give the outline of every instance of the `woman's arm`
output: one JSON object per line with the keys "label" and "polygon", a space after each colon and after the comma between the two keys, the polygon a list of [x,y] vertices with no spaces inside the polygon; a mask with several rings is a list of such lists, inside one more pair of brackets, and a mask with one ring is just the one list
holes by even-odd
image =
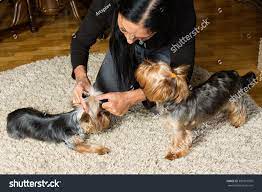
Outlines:
{"label": "woman's arm", "polygon": [[111,22],[110,17],[111,13],[114,9],[114,5],[111,0],[96,0],[92,2],[87,15],[82,22],[78,31],[72,36],[71,47],[71,55],[72,73],[72,77],[76,80],[76,84],[73,91],[73,104],[77,105],[81,104],[84,110],[88,113],[88,108],[82,97],[83,93],[87,92],[91,84],[89,79],[87,75],[87,65],[90,47],[96,42],[97,37],[103,33],[105,29],[107,29]]}
{"label": "woman's arm", "polygon": [[146,97],[143,91],[141,90],[143,89],[138,88],[140,89],[132,90],[127,92],[128,96],[127,95],[130,105],[131,103],[131,106],[135,105],[141,102],[146,100]]}
{"label": "woman's arm", "polygon": [[[96,1],[92,1],[92,3],[88,11],[88,13],[82,22],[77,32],[72,36],[71,47],[71,62],[73,70],[72,73],[72,77],[75,78],[75,69],[80,65],[85,66],[85,69],[86,68],[88,60],[89,52],[90,47],[95,43],[97,38],[110,26],[110,15],[114,15],[112,13],[114,9],[114,5],[112,0],[94,0]],[[100,11],[104,9],[105,11],[103,12]],[[107,8],[106,10],[103,8]]]}

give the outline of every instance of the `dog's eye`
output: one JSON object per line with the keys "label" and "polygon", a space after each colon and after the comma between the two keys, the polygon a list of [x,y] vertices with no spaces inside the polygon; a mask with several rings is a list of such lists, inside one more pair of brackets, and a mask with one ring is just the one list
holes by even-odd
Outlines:
{"label": "dog's eye", "polygon": [[90,96],[89,93],[85,92],[83,93],[82,94],[82,98],[85,99]]}

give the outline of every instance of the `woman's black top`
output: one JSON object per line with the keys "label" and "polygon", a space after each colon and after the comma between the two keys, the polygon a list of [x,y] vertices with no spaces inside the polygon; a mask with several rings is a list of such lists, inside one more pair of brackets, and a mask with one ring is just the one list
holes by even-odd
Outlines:
{"label": "woman's black top", "polygon": [[[190,34],[194,30],[196,23],[196,19],[194,7],[193,0],[174,0],[174,10],[173,15],[170,15],[170,17],[174,17],[174,23],[170,25],[170,34],[157,34],[153,36],[153,37],[146,41],[146,49],[157,49],[161,47],[170,46],[170,51],[171,65],[174,66],[182,64],[187,64],[194,65],[195,47],[195,40],[194,36],[182,46],[175,52],[171,50],[172,45],[174,45],[182,38]],[[114,10],[115,10],[116,6],[115,0],[93,0],[93,1],[89,9],[88,13],[82,22],[77,32],[72,36],[71,49],[71,60],[73,71],[77,66],[82,65],[87,66],[89,54],[89,50],[91,46],[95,43],[98,37],[103,34],[106,29],[110,28],[112,22]],[[72,76],[74,79],[74,75],[72,72]]]}

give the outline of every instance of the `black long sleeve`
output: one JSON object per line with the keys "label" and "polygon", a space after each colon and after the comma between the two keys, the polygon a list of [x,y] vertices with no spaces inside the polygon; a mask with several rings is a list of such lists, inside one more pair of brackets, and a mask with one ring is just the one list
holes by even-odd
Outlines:
{"label": "black long sleeve", "polygon": [[[110,26],[115,5],[112,0],[94,0],[91,5],[89,9],[88,13],[82,22],[78,30],[72,38],[71,45],[71,62],[73,70],[78,66],[81,65],[87,66],[89,54],[89,50],[91,46],[95,43],[98,37],[99,36]],[[71,77],[75,78],[73,72]]]}

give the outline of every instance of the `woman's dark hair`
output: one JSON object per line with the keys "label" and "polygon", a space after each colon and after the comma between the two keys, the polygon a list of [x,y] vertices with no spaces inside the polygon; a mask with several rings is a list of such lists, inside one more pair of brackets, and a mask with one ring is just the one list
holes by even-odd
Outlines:
{"label": "woman's dark hair", "polygon": [[172,14],[170,7],[171,1],[175,0],[121,0],[117,2],[117,7],[114,13],[113,20],[112,28],[112,32],[110,40],[110,49],[113,60],[115,64],[115,69],[118,75],[119,80],[124,84],[129,83],[134,81],[134,71],[137,64],[135,57],[135,44],[129,45],[124,35],[120,30],[118,24],[118,12],[126,19],[134,23],[139,23],[142,21],[144,27],[149,29],[150,31],[160,33],[168,33],[169,25],[169,20]]}

